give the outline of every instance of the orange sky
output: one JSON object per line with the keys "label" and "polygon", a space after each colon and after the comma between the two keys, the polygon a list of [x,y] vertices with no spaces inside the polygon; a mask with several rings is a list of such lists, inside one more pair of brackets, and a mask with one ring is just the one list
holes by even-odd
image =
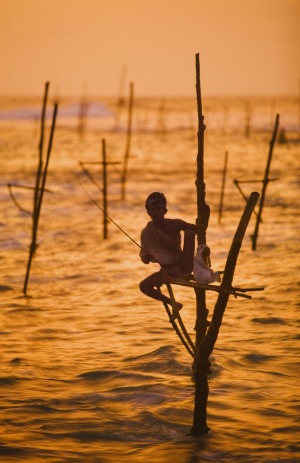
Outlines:
{"label": "orange sky", "polygon": [[300,0],[0,0],[0,54],[1,58],[0,95],[42,95],[45,81],[50,81],[52,90],[61,95],[82,95],[84,88],[87,95],[114,96],[119,95],[121,68],[127,66],[126,85],[133,80],[136,95],[164,96],[182,95],[193,96],[195,92],[195,53],[200,53],[202,93],[208,95],[298,95],[300,74]]}

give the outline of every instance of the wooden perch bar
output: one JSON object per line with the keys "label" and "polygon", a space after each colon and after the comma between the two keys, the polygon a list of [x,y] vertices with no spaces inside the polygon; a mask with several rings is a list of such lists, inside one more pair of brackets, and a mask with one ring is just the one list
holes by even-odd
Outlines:
{"label": "wooden perch bar", "polygon": [[224,292],[235,296],[235,297],[239,296],[244,298],[251,299],[252,297],[248,295],[245,294],[246,292],[251,291],[261,291],[265,288],[249,288],[251,289],[241,288],[243,289],[231,287],[230,289],[225,289],[222,284],[221,286],[210,284],[202,284],[194,282],[181,280],[170,278],[169,280],[171,284],[189,287],[196,288],[200,288],[206,290],[215,292],[219,293]]}

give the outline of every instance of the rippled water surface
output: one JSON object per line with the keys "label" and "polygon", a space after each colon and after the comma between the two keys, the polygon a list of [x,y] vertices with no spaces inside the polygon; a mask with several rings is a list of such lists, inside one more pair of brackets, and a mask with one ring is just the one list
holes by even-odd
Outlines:
{"label": "rippled water surface", "polygon": [[[206,199],[212,210],[207,235],[214,269],[223,269],[231,243],[245,204],[233,180],[263,180],[276,112],[280,114],[280,128],[285,128],[289,143],[275,145],[270,173],[272,180],[268,185],[256,252],[252,251],[250,235],[254,229],[256,217],[252,217],[240,253],[234,279],[235,286],[264,286],[264,292],[252,293],[252,300],[230,297],[213,355],[208,408],[209,433],[196,438],[186,437],[193,423],[194,391],[191,358],[169,323],[164,307],[139,292],[138,282],[157,267],[143,265],[138,256],[139,248],[112,223],[108,224],[108,240],[103,240],[103,215],[81,188],[79,180],[96,201],[102,204],[102,193],[84,173],[80,164],[101,161],[102,139],[106,140],[108,161],[120,164],[108,164],[108,213],[136,242],[148,218],[144,208],[145,197],[152,191],[163,191],[168,198],[168,216],[194,222],[197,214],[195,184],[197,145],[195,100],[173,100],[155,100],[138,100],[134,116],[125,200],[121,200],[120,180],[126,144],[126,107],[120,114],[106,101],[112,115],[90,120],[83,138],[78,136],[75,120],[58,116],[46,186],[51,191],[44,194],[38,234],[38,247],[32,264],[26,298],[23,291],[31,233],[32,191],[14,187],[13,191],[22,211],[12,201],[6,184],[34,186],[38,157],[39,126],[37,121],[5,119],[1,120],[1,180],[0,335],[1,339],[0,408],[0,462],[93,462],[102,463],[129,462],[185,463],[216,462],[276,462],[295,463],[300,461],[299,422],[299,183],[298,105],[294,99],[251,100],[251,114],[244,100],[205,100],[205,165]],[[183,303],[182,317],[189,333],[194,339],[195,299],[193,289],[175,286],[175,297]],[[218,215],[225,151],[228,151],[228,164],[221,224]],[[101,165],[84,164],[102,188]],[[246,196],[252,191],[261,191],[262,183],[241,183]],[[211,317],[217,297],[217,293],[207,292],[207,306]],[[1,101],[4,109],[19,108],[16,101]],[[23,101],[22,106],[39,106],[39,101]],[[245,122],[250,115],[250,131],[247,138]],[[47,121],[46,143],[51,122]]]}

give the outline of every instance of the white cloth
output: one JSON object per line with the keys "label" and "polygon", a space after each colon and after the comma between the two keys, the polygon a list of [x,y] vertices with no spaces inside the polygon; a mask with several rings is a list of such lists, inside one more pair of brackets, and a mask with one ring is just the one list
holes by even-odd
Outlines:
{"label": "white cloth", "polygon": [[203,251],[208,247],[202,244],[197,247],[196,254],[194,258],[194,267],[193,272],[196,283],[207,284],[217,281],[220,282],[220,276],[218,272],[213,272],[213,270],[209,268],[211,263],[206,263],[202,255]]}

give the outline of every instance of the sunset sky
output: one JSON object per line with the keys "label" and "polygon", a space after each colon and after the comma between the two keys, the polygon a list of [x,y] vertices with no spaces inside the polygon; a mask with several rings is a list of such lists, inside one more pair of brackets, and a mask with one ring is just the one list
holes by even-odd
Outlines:
{"label": "sunset sky", "polygon": [[134,82],[136,96],[192,96],[195,92],[195,53],[200,53],[202,91],[207,95],[298,95],[300,74],[300,0],[0,0],[0,53],[1,59],[0,96],[33,96],[42,94],[45,81],[50,81],[52,88],[61,96],[74,96],[84,94],[99,96],[117,96],[120,92],[122,69],[126,69],[125,87],[130,81]]}

